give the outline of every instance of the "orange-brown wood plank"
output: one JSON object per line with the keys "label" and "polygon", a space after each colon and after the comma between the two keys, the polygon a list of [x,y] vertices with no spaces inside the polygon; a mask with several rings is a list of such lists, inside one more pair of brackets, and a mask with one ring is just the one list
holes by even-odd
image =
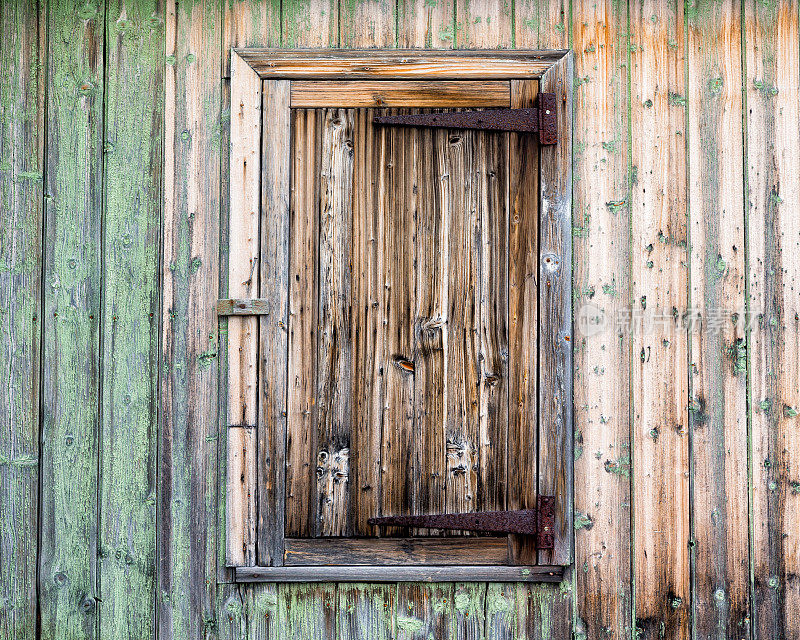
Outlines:
{"label": "orange-brown wood plank", "polygon": [[417,107],[421,108],[492,107],[509,107],[509,83],[505,81],[489,81],[485,82],[465,81],[331,81],[297,80],[292,82],[291,99],[292,107],[300,108],[319,107]]}
{"label": "orange-brown wood plank", "polygon": [[800,184],[797,177],[800,173],[800,107],[797,97],[800,92],[800,61],[798,57],[798,2],[784,1],[768,5],[754,1],[745,3],[746,97],[746,142],[748,207],[750,346],[750,404],[752,431],[752,566],[754,574],[753,635],[759,638],[791,637],[800,627],[800,545],[797,532],[800,520],[800,394],[797,381],[800,376],[800,332],[797,293],[800,282],[800,264],[798,260]]}
{"label": "orange-brown wood plank", "polygon": [[288,387],[286,453],[286,536],[307,536],[313,531],[315,510],[311,508],[316,479],[316,464],[309,458],[316,445],[314,427],[317,409],[315,398],[318,319],[318,263],[319,189],[317,168],[321,151],[318,141],[319,114],[314,110],[294,110],[292,114],[292,186],[290,206],[290,272],[288,354]]}
{"label": "orange-brown wood plank", "polygon": [[[694,629],[698,637],[720,634],[732,637],[747,633],[751,619],[749,601],[747,397],[743,361],[745,357],[745,196],[743,186],[744,164],[742,138],[743,114],[740,3],[731,1],[698,7],[688,15],[689,194],[688,203],[690,226],[690,305],[699,322],[693,322],[690,337],[690,423],[692,442],[692,537],[694,541],[693,594]],[[688,636],[689,620],[681,624],[681,636]]]}
{"label": "orange-brown wood plank", "polygon": [[633,462],[635,522],[642,525],[635,528],[637,627],[648,637],[657,637],[660,632],[673,639],[688,637],[691,610],[689,553],[690,532],[688,389],[688,327],[683,315],[687,309],[689,279],[686,218],[685,41],[682,5],[654,1],[631,7],[631,162],[636,174],[631,177],[633,296],[632,357]]}
{"label": "orange-brown wood plank", "polygon": [[631,586],[630,367],[631,345],[629,332],[616,330],[613,323],[628,307],[631,296],[630,269],[630,225],[628,157],[628,68],[627,6],[607,1],[572,4],[572,42],[575,53],[574,162],[575,179],[573,214],[575,339],[574,368],[575,489],[577,616],[584,624],[586,637],[627,636],[631,633]]}

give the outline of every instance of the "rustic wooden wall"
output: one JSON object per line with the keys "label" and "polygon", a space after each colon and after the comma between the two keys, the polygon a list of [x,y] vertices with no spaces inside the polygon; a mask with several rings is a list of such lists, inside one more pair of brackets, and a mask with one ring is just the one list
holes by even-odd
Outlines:
{"label": "rustic wooden wall", "polygon": [[[523,0],[259,0],[207,3],[170,0],[2,0],[0,95],[0,638],[457,638],[790,638],[800,633],[800,253],[800,49],[797,0],[580,2]],[[562,586],[509,584],[289,585],[235,586],[223,565],[224,408],[216,402],[225,337],[210,306],[227,271],[226,236],[229,57],[230,45],[302,47],[573,48],[576,56],[574,210],[575,310],[589,303],[608,317],[633,309],[696,310],[706,321],[687,330],[678,322],[659,323],[652,331],[575,334],[575,569]]]}

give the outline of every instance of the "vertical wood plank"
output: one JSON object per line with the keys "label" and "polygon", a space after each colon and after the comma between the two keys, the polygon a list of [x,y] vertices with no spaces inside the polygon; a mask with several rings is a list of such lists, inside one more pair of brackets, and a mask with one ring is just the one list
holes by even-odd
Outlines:
{"label": "vertical wood plank", "polygon": [[574,598],[571,592],[572,580],[568,572],[561,584],[519,584],[516,592],[517,626],[516,637],[524,637],[533,640],[568,640],[574,637],[591,637],[580,635],[579,629],[572,635],[572,605]]}
{"label": "vertical wood plank", "polygon": [[748,263],[750,327],[750,416],[752,428],[752,551],[754,578],[753,623],[754,637],[790,637],[800,626],[800,553],[796,526],[800,518],[800,445],[797,420],[800,404],[797,382],[800,358],[797,293],[800,271],[796,257],[800,230],[796,213],[800,197],[797,176],[800,169],[798,94],[800,90],[800,61],[798,57],[798,4],[790,0],[769,5],[753,2],[745,3],[744,44],[746,55],[746,139],[749,256]]}
{"label": "vertical wood plank", "polygon": [[447,464],[446,473],[446,509],[448,513],[476,511],[477,507],[479,456],[479,342],[480,248],[478,240],[480,222],[477,198],[476,151],[478,134],[468,130],[449,131],[445,174],[441,178],[447,183],[452,208],[448,216],[447,263],[443,270],[448,274],[446,330],[446,392],[445,417]]}
{"label": "vertical wood plank", "polygon": [[342,583],[338,585],[337,594],[338,599],[337,630],[339,640],[391,640],[392,636],[392,626],[396,586],[391,584]]}
{"label": "vertical wood plank", "polygon": [[513,2],[509,0],[455,0],[456,23],[455,44],[456,48],[473,49],[481,49],[510,48],[514,47],[513,36]]}
{"label": "vertical wood plank", "polygon": [[397,588],[397,600],[393,623],[393,637],[397,640],[426,640],[430,638],[451,638],[454,633],[452,614],[454,585],[449,583],[434,584],[412,583],[398,583]]}
{"label": "vertical wood plank", "polygon": [[218,420],[217,320],[214,307],[219,293],[220,138],[221,72],[221,17],[219,5],[178,5],[168,0],[166,29],[167,57],[165,112],[165,197],[162,284],[162,382],[159,484],[159,525],[156,607],[159,624],[157,636],[164,639],[202,637],[214,619],[217,561],[217,454]]}
{"label": "vertical wood plank", "polygon": [[315,415],[315,376],[317,351],[318,299],[317,295],[319,191],[317,168],[321,151],[318,146],[317,130],[319,117],[315,110],[293,110],[292,183],[290,218],[290,282],[288,350],[288,382],[286,460],[286,534],[307,537],[313,529],[312,489],[315,472],[309,460],[309,452],[316,452]]}
{"label": "vertical wood plank", "polygon": [[688,332],[683,316],[688,306],[688,268],[686,198],[686,157],[684,55],[685,41],[683,7],[677,3],[652,1],[631,6],[631,51],[632,261],[632,293],[637,322],[633,327],[632,379],[635,497],[635,529],[637,626],[648,637],[687,638],[690,623],[688,373]]}
{"label": "vertical wood plank", "polygon": [[337,585],[324,583],[320,584],[299,584],[281,584],[278,588],[278,605],[281,613],[280,620],[280,637],[286,640],[329,640],[336,637],[337,621]]}
{"label": "vertical wood plank", "polygon": [[693,604],[697,634],[723,634],[731,637],[747,633],[750,620],[748,550],[748,464],[746,380],[740,358],[745,345],[745,256],[742,123],[741,16],[739,3],[727,2],[710,5],[691,4],[688,10],[689,195],[691,262],[690,306],[700,319],[699,325],[693,324],[690,339],[690,415],[692,456],[694,567]]}
{"label": "vertical wood plank", "polygon": [[[509,204],[508,329],[509,356],[508,499],[509,509],[536,508],[537,487],[538,423],[537,397],[539,357],[538,328],[539,169],[539,146],[536,136],[510,133],[509,144],[508,198]],[[538,81],[511,81],[511,108],[525,108],[535,105],[538,92]],[[510,536],[510,553],[515,563],[529,564],[536,562],[535,540],[528,536]]]}
{"label": "vertical wood plank", "polygon": [[509,348],[508,338],[509,232],[508,171],[509,136],[502,134],[479,134],[476,138],[475,167],[478,225],[480,277],[477,289],[479,309],[478,396],[478,433],[477,441],[479,469],[475,500],[476,509],[486,511],[506,509],[509,460],[508,456]]}
{"label": "vertical wood plank", "polygon": [[384,161],[380,150],[385,147],[386,128],[372,126],[372,110],[360,109],[355,112],[353,140],[354,146],[354,169],[352,221],[353,319],[356,329],[352,331],[352,414],[351,451],[355,452],[351,469],[350,491],[354,517],[353,530],[356,535],[374,535],[374,528],[366,521],[380,511],[381,463],[381,448],[385,366],[384,324],[385,314],[385,256],[382,250],[382,239],[386,222],[377,204],[380,199],[379,189]]}
{"label": "vertical wood plank", "polygon": [[141,2],[121,1],[108,3],[106,21],[107,57],[105,111],[105,194],[103,235],[102,374],[100,493],[100,637],[123,637],[131,627],[147,637],[153,634],[154,567],[156,546],[156,456],[160,306],[159,277],[159,254],[163,177],[164,5],[161,1]]}
{"label": "vertical wood plank", "polygon": [[470,582],[468,583],[454,583],[453,588],[452,613],[452,637],[467,640],[484,640],[486,624],[486,609],[485,605],[487,592],[487,584],[480,582]]}
{"label": "vertical wood plank", "polygon": [[224,13],[223,18],[222,44],[223,78],[230,78],[231,68],[231,62],[230,51],[232,47],[240,48],[259,47],[279,47],[281,43],[281,0],[227,0],[222,4]]}
{"label": "vertical wood plank", "polygon": [[320,173],[319,270],[319,297],[316,381],[317,428],[315,454],[315,494],[316,516],[313,530],[316,536],[338,536],[351,534],[352,528],[349,470],[352,417],[351,388],[352,347],[351,306],[352,281],[351,272],[353,164],[353,110],[339,109],[325,109],[321,111],[322,127],[322,144]]}
{"label": "vertical wood plank", "polygon": [[[446,421],[447,375],[446,360],[449,277],[449,223],[452,212],[447,166],[448,132],[443,130],[422,130],[414,132],[415,148],[420,155],[415,164],[414,188],[419,193],[415,226],[416,312],[414,323],[414,402],[415,428],[420,437],[410,439],[410,453],[419,481],[412,489],[414,493],[413,506],[416,513],[441,513],[446,511]],[[429,535],[423,530],[412,533]]]}
{"label": "vertical wood plank", "polygon": [[399,48],[453,48],[455,35],[454,0],[398,0],[398,29],[397,36]]}
{"label": "vertical wood plank", "polygon": [[[228,231],[230,196],[230,140],[231,118],[230,68],[232,47],[281,46],[281,7],[279,0],[233,0],[223,4],[222,51],[223,73],[221,92],[221,116],[220,137],[221,159],[220,202],[220,298],[228,298],[229,247]],[[227,459],[228,453],[227,428],[227,403],[220,403],[218,452],[219,476],[220,480],[218,502],[219,512],[218,561],[219,581],[226,582],[232,579],[227,569],[227,490],[228,478]],[[221,355],[219,365],[220,397],[227,395],[229,370],[227,364],[228,342],[228,318],[219,318],[219,351]]]}
{"label": "vertical wood plank", "polygon": [[543,1],[539,0],[515,0],[514,7],[514,40],[516,49],[564,49],[569,48],[571,27],[569,20],[570,0]]}
{"label": "vertical wood plank", "polygon": [[[226,563],[230,565],[252,566],[256,559],[256,452],[258,437],[259,338],[257,317],[229,317],[227,327],[227,367],[228,371],[227,400],[227,493]],[[228,295],[235,298],[258,298],[260,272],[261,164],[262,82],[245,61],[232,52],[231,71],[231,103],[229,183],[231,193],[236,194],[230,201],[228,227]]]}
{"label": "vertical wood plank", "polygon": [[[223,583],[218,588],[216,593],[217,601],[216,628],[216,636],[218,640],[242,640],[247,637],[248,613],[246,609],[241,585],[233,583]],[[246,589],[251,590],[248,585]]]}
{"label": "vertical wood plank", "polygon": [[245,609],[247,613],[247,640],[278,640],[284,637],[281,632],[281,614],[278,597],[278,584],[266,584],[248,585],[245,589],[244,593]]}
{"label": "vertical wood plank", "polygon": [[392,47],[396,46],[396,0],[339,0],[340,25],[339,34],[339,47],[352,48]]}
{"label": "vertical wood plank", "polygon": [[104,6],[89,2],[76,11],[72,3],[52,2],[48,8],[47,26],[49,37],[47,95],[47,135],[44,279],[41,485],[42,517],[40,537],[40,633],[47,638],[63,635],[75,638],[97,638],[98,602],[97,556],[98,542],[98,446],[100,385],[101,241],[104,68],[105,53],[103,40]]}
{"label": "vertical wood plank", "polygon": [[629,121],[627,8],[615,2],[572,4],[572,42],[575,53],[574,170],[579,179],[574,182],[573,246],[574,250],[574,304],[576,315],[576,334],[574,356],[574,387],[576,555],[579,629],[590,638],[610,635],[622,637],[631,635],[631,612],[630,365],[630,335],[613,324],[630,304],[630,221],[628,173]]}
{"label": "vertical wood plank", "polygon": [[260,402],[258,457],[258,564],[275,565],[282,563],[285,520],[285,469],[287,398],[287,338],[289,282],[289,224],[291,117],[289,107],[289,81],[264,81],[263,86],[263,116],[261,144],[263,157],[271,160],[262,164],[261,243],[260,277],[261,297],[271,299],[270,314],[259,318],[260,360],[259,388]]}
{"label": "vertical wood plank", "polygon": [[283,46],[289,48],[312,47],[338,47],[338,32],[339,4],[337,0],[293,0],[282,4]]}
{"label": "vertical wood plank", "polygon": [[[390,514],[396,512],[398,505],[407,505],[413,509],[420,470],[414,466],[414,458],[408,455],[413,449],[414,433],[414,322],[416,289],[413,248],[416,243],[413,199],[414,163],[418,158],[413,140],[413,131],[398,127],[390,127],[381,141],[387,146],[380,153],[385,163],[378,192],[383,195],[379,202],[380,215],[386,220],[382,251],[386,257],[385,288],[387,321],[385,326],[386,356],[384,363],[386,389],[383,422],[382,470],[386,470],[381,481],[381,513]],[[385,528],[386,535],[392,533],[391,528]]]}
{"label": "vertical wood plank", "polygon": [[518,612],[517,594],[518,590],[523,589],[523,585],[514,583],[488,583],[485,595],[485,636],[487,640],[508,640],[521,637],[518,631]]}
{"label": "vertical wood plank", "polygon": [[44,87],[45,25],[34,2],[5,2],[0,10],[4,34],[0,47],[0,67],[14,72],[4,73],[0,81],[0,206],[3,212],[0,222],[0,344],[0,360],[3,364],[3,382],[0,386],[0,512],[0,602],[0,636],[28,640],[35,638],[37,622],[37,589],[39,481],[39,403],[42,271],[42,221],[44,150]]}

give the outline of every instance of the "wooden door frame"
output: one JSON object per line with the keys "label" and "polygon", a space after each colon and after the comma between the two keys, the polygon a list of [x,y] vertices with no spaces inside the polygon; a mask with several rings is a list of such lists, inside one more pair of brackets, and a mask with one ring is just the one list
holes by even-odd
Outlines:
{"label": "wooden door frame", "polygon": [[[302,581],[358,580],[373,581],[433,580],[558,581],[573,557],[572,309],[572,102],[573,56],[570,50],[537,51],[315,50],[231,49],[231,81],[229,255],[229,300],[217,312],[228,317],[226,412],[227,453],[226,496],[226,565],[236,568],[236,579],[243,581]],[[286,405],[276,402],[257,410],[260,385],[258,353],[286,353],[287,308],[271,309],[259,297],[259,281],[288,280],[288,228],[277,221],[289,219],[291,81],[410,81],[525,80],[538,79],[541,92],[555,93],[558,100],[558,144],[540,147],[539,252],[538,294],[539,298],[539,458],[554,461],[539,470],[538,495],[558,495],[554,550],[540,551],[537,565],[376,567],[372,566],[253,566],[259,564],[281,565],[283,544],[284,445],[286,430]],[[275,366],[265,372],[273,389],[285,390],[288,383],[285,366]],[[281,157],[261,166],[262,136],[268,136]],[[269,496],[258,495],[256,479],[257,467],[273,488]],[[274,429],[257,428],[267,413]],[[267,446],[270,454],[257,460],[258,450]],[[271,238],[268,248],[262,247],[259,238]],[[388,106],[378,98],[370,106]]]}

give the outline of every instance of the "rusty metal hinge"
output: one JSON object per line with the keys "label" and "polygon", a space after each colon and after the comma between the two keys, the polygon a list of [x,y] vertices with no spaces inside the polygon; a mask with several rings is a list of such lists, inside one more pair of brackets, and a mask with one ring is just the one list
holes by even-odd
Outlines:
{"label": "rusty metal hinge", "polygon": [[417,114],[375,116],[372,121],[377,124],[419,127],[436,127],[456,129],[473,129],[497,131],[528,132],[538,132],[540,144],[552,145],[557,143],[557,127],[556,98],[555,94],[543,93],[538,95],[538,106],[531,108],[507,109],[490,109],[479,111],[469,111]]}
{"label": "rusty metal hinge", "polygon": [[367,521],[371,525],[463,530],[480,532],[531,535],[536,536],[536,548],[541,549],[552,549],[554,544],[554,522],[555,498],[551,496],[538,496],[536,509],[423,515],[406,515],[373,517]]}

